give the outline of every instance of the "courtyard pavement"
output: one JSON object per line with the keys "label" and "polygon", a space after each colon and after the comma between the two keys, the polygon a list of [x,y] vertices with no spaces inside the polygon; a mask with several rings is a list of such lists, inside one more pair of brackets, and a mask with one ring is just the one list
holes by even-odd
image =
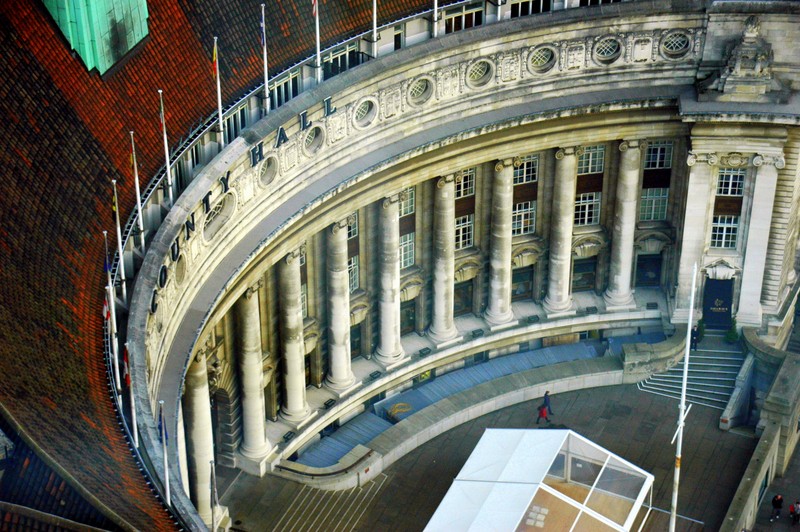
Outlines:
{"label": "courtyard pavement", "polygon": [[[434,439],[405,456],[367,486],[344,492],[326,492],[268,475],[260,479],[220,467],[222,503],[229,507],[233,531],[294,530],[420,531],[424,528],[486,428],[535,428],[535,410],[538,400],[523,403],[491,413],[464,424]],[[667,530],[674,472],[675,446],[670,444],[676,425],[679,401],[639,391],[634,384],[581,390],[553,396],[552,428],[569,428],[655,475],[653,501],[654,511],[648,521],[646,530]],[[677,531],[718,530],[757,442],[751,434],[718,430],[719,410],[694,405],[689,415],[684,436]],[[783,487],[780,479],[774,485],[784,493],[788,515],[788,499],[800,494],[797,478],[800,467],[794,462]],[[758,519],[756,530],[783,529],[787,516],[775,523],[768,522],[771,491],[766,494]]]}

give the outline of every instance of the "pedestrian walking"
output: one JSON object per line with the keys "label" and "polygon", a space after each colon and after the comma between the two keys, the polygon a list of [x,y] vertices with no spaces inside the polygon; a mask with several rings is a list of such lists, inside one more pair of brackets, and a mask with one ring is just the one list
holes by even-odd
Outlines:
{"label": "pedestrian walking", "polygon": [[773,508],[770,520],[772,523],[775,519],[779,519],[783,503],[783,498],[781,494],[776,494],[772,500],[772,506]]}
{"label": "pedestrian walking", "polygon": [[547,416],[548,412],[547,411],[547,405],[543,404],[539,406],[538,411],[538,416],[536,422],[537,426],[539,424],[540,420],[544,419],[548,423],[550,423],[550,419]]}
{"label": "pedestrian walking", "polygon": [[543,403],[547,408],[549,415],[554,415],[554,414],[551,408],[550,393],[549,391],[546,391],[544,395],[544,401]]}
{"label": "pedestrian walking", "polygon": [[[797,525],[800,521],[800,498],[790,507],[791,518],[792,522],[792,526]],[[792,513],[792,509],[794,510]]]}
{"label": "pedestrian walking", "polygon": [[699,333],[697,325],[694,325],[691,332],[691,340],[690,349],[692,350],[696,350],[698,345]]}

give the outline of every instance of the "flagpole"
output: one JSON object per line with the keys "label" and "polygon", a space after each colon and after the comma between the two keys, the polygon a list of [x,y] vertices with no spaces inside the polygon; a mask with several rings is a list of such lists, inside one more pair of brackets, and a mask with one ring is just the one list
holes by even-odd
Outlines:
{"label": "flagpole", "polygon": [[319,11],[318,0],[312,0],[315,19],[316,41],[316,81],[318,85],[323,82],[323,76],[321,55],[320,44],[320,34]]}
{"label": "flagpole", "polygon": [[433,29],[433,38],[438,38],[438,0],[434,0],[433,15],[432,19]]}
{"label": "flagpole", "polygon": [[683,435],[683,431],[685,423],[685,419],[688,412],[686,408],[686,398],[688,375],[689,362],[691,347],[691,334],[693,322],[693,310],[695,298],[697,271],[697,265],[695,262],[693,269],[687,328],[681,395],[677,433],[677,441],[675,463],[669,530],[671,532],[675,532],[677,516],[677,510]]}
{"label": "flagpole", "polygon": [[216,532],[217,528],[216,515],[216,499],[217,495],[216,484],[215,465],[215,461],[210,459],[211,473],[211,487],[210,485],[211,493],[211,501],[212,523],[211,532]]}
{"label": "flagpole", "polygon": [[134,138],[134,131],[130,131],[131,144],[132,148],[132,162],[134,173],[134,178],[137,207],[138,216],[137,223],[140,233],[140,241],[142,253],[144,254],[146,250],[142,207],[138,171],[138,166],[136,158],[136,154]]}
{"label": "flagpole", "polygon": [[[115,384],[118,394],[121,391],[121,384],[119,371],[118,352],[117,330],[115,306],[113,285],[109,284],[106,288],[109,300],[110,320],[110,327],[109,334],[112,345],[112,364],[114,372]],[[118,401],[121,401],[121,397],[118,395]]]}
{"label": "flagpole", "polygon": [[163,141],[164,147],[166,166],[166,176],[170,207],[174,206],[174,202],[170,162],[168,140],[166,126],[166,120],[163,99],[163,90],[158,89],[160,104],[160,114],[162,126]]}
{"label": "flagpole", "polygon": [[219,37],[214,36],[214,64],[216,80],[217,94],[217,102],[219,122],[220,142],[221,147],[225,147],[224,128],[224,123],[222,110],[221,87],[219,68],[219,59],[217,42]]}
{"label": "flagpole", "polygon": [[268,60],[265,25],[265,4],[261,3],[261,30],[262,48],[264,68],[264,86],[265,102],[264,106],[265,110],[265,115],[270,112],[270,98],[268,82]]}
{"label": "flagpole", "polygon": [[106,273],[107,277],[107,286],[113,286],[111,275],[111,272],[109,259],[108,246],[107,231],[103,229],[104,244],[105,250],[104,269]]}
{"label": "flagpole", "polygon": [[129,345],[126,341],[124,345],[127,364],[127,380],[126,384],[128,385],[130,401],[130,409],[132,432],[133,439],[135,447],[139,448],[139,442],[136,415],[133,381],[129,359],[130,356]]}
{"label": "flagpole", "polygon": [[117,241],[119,260],[119,267],[118,269],[121,283],[123,304],[127,305],[127,295],[125,271],[123,249],[118,201],[116,185],[116,180],[112,178],[112,183],[114,195],[114,207],[116,227]]}
{"label": "flagpole", "polygon": [[378,54],[378,42],[377,19],[377,0],[373,0],[373,15],[372,42],[373,40],[372,52],[373,58],[377,58]]}
{"label": "flagpole", "polygon": [[167,448],[168,443],[167,440],[166,419],[163,413],[163,407],[164,401],[159,399],[159,418],[160,422],[162,446],[164,466],[164,474],[166,502],[167,506],[171,506],[170,486],[169,479],[169,470]]}

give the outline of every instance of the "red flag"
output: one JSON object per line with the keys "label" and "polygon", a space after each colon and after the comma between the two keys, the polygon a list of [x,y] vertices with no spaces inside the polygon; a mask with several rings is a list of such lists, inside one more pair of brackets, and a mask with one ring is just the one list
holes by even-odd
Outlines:
{"label": "red flag", "polygon": [[212,62],[213,60],[213,74],[216,78],[218,75],[218,59],[217,44],[215,40],[214,46]]}
{"label": "red flag", "polygon": [[315,17],[317,17],[318,13],[317,8],[317,1],[319,0],[312,0],[312,15]]}
{"label": "red flag", "polygon": [[110,320],[110,310],[109,303],[107,295],[104,299],[103,312],[103,316],[106,321]]}
{"label": "red flag", "polygon": [[131,379],[129,369],[129,365],[128,352],[127,347],[124,347],[123,352],[123,376],[126,386],[130,387],[131,383]]}

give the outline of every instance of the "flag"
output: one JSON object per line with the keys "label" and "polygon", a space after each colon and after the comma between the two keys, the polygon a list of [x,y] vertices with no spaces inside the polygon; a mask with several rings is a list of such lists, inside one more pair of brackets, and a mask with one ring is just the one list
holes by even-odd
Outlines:
{"label": "flag", "polygon": [[166,424],[166,420],[164,419],[163,410],[163,405],[159,405],[159,439],[166,444],[168,441],[168,436]]}
{"label": "flag", "polygon": [[266,45],[265,24],[263,18],[260,24],[260,36],[261,44],[262,48],[266,46]]}
{"label": "flag", "polygon": [[213,75],[218,78],[218,60],[217,43],[215,38],[212,61],[213,65]]}
{"label": "flag", "polygon": [[112,198],[112,217],[113,215],[115,222],[118,210],[117,199],[116,190],[114,187],[114,190]]}
{"label": "flag", "polygon": [[108,297],[107,295],[104,299],[103,312],[103,317],[106,321],[110,320],[110,310]]}
{"label": "flag", "polygon": [[110,267],[107,253],[106,251],[106,255],[104,259],[104,273],[109,273],[110,271]]}
{"label": "flag", "polygon": [[316,18],[318,15],[318,10],[317,1],[319,0],[312,0],[312,15]]}
{"label": "flag", "polygon": [[131,382],[131,378],[129,370],[129,363],[128,350],[126,345],[123,350],[123,376],[126,386],[130,388]]}

